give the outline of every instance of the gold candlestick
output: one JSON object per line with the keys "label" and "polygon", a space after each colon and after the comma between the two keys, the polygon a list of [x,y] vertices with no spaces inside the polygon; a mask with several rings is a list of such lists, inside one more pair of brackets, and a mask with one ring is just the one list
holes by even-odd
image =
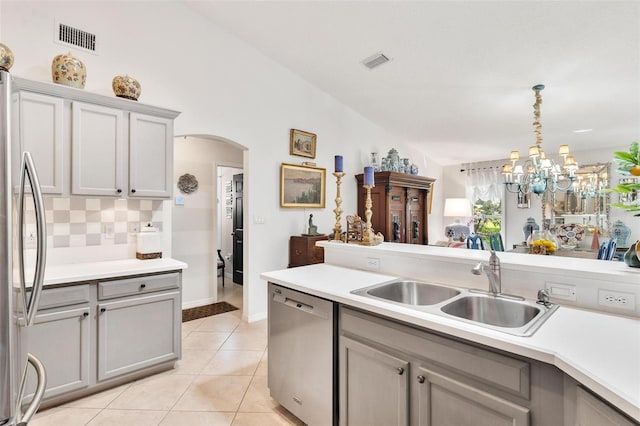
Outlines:
{"label": "gold candlestick", "polygon": [[374,185],[363,185],[366,191],[365,206],[365,229],[363,233],[362,244],[367,245],[371,245],[375,244],[374,239],[375,234],[372,228],[371,220],[372,214],[372,210],[371,189]]}
{"label": "gold candlestick", "polygon": [[341,219],[341,215],[343,211],[341,208],[342,199],[341,198],[341,180],[345,173],[341,172],[334,172],[333,174],[336,178],[337,191],[335,201],[336,207],[333,211],[336,217],[336,223],[334,229],[334,234],[333,239],[336,240],[341,241],[342,235]]}

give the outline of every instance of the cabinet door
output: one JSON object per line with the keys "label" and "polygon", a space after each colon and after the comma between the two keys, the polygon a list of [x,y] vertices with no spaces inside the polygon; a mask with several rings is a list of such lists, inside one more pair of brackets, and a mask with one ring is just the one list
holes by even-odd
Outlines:
{"label": "cabinet door", "polygon": [[22,152],[27,151],[31,153],[36,167],[42,192],[50,194],[63,194],[63,128],[64,120],[63,116],[64,102],[61,98],[26,92],[20,92],[17,98],[18,106],[18,114],[14,116],[15,133],[20,146],[14,146],[14,182],[19,182],[20,165]]}
{"label": "cabinet door", "polygon": [[170,292],[147,297],[139,297],[98,304],[98,381],[103,380],[179,358],[180,352],[181,310],[179,292]]}
{"label": "cabinet door", "polygon": [[419,366],[416,370],[417,391],[413,395],[415,405],[418,407],[418,418],[417,425],[422,426],[439,426],[462,425],[487,426],[520,426],[529,425],[529,409],[515,404],[472,386]]}
{"label": "cabinet door", "polygon": [[123,131],[123,124],[124,116],[121,110],[89,104],[74,102],[72,106],[73,113],[72,134],[72,193],[78,195],[89,195],[118,196],[122,194],[123,182],[123,160],[125,141]]}
{"label": "cabinet door", "polygon": [[171,196],[172,185],[173,139],[173,120],[135,113],[130,113],[129,164],[129,196],[134,197],[156,197],[167,198]]}
{"label": "cabinet door", "polygon": [[425,226],[424,220],[425,200],[424,192],[418,189],[408,189],[406,203],[406,242],[414,244],[426,244],[424,232]]}
{"label": "cabinet door", "polygon": [[363,425],[376,426],[408,425],[409,419],[408,387],[409,363],[384,352],[348,338],[341,335],[340,342],[340,424],[344,426],[348,425],[357,426]]}
{"label": "cabinet door", "polygon": [[405,195],[405,189],[401,187],[393,187],[389,190],[388,199],[389,210],[387,219],[388,223],[387,227],[390,235],[385,235],[386,241],[397,242],[402,243],[406,242],[406,228]]}
{"label": "cabinet door", "polygon": [[625,417],[607,404],[578,385],[576,397],[576,417],[575,424],[581,426],[634,426],[633,422]]}
{"label": "cabinet door", "polygon": [[[36,315],[35,325],[28,329],[28,351],[42,361],[47,373],[47,380],[45,398],[51,397],[82,388],[87,387],[89,382],[90,326],[90,308],[88,306],[61,311]],[[29,369],[28,384],[26,394],[31,398],[37,381],[33,369]]]}

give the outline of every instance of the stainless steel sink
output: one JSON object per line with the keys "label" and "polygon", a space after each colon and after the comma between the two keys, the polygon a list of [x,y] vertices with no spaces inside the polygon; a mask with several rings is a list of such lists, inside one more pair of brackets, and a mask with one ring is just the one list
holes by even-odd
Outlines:
{"label": "stainless steel sink", "polygon": [[437,304],[461,294],[459,290],[447,287],[407,280],[401,280],[373,286],[353,291],[353,294],[377,298],[406,305],[420,306]]}
{"label": "stainless steel sink", "polygon": [[487,327],[522,336],[529,336],[557,309],[557,305],[544,305],[529,301],[508,299],[498,296],[473,294],[458,298],[440,307],[443,313]]}

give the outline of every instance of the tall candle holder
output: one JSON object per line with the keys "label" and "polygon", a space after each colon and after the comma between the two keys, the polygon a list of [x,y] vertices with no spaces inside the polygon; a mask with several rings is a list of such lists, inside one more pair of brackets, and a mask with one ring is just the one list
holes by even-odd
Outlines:
{"label": "tall candle holder", "polygon": [[336,223],[334,228],[334,232],[333,239],[341,242],[342,238],[341,215],[343,211],[341,207],[342,202],[341,195],[341,180],[345,173],[343,172],[334,172],[333,174],[336,178],[337,191],[335,201],[336,207],[333,211],[336,217]]}
{"label": "tall candle holder", "polygon": [[374,185],[363,185],[366,191],[365,206],[365,228],[362,239],[361,244],[366,245],[376,245],[381,243],[385,239],[381,233],[376,234],[373,229],[371,224],[372,210],[371,189]]}

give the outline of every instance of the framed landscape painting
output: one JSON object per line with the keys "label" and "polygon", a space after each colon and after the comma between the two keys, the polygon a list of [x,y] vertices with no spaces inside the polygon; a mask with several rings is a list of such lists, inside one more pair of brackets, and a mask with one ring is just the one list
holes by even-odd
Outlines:
{"label": "framed landscape painting", "polygon": [[326,169],[313,167],[295,165],[283,163],[281,166],[280,203],[281,207],[294,208],[325,208],[325,191]]}
{"label": "framed landscape painting", "polygon": [[304,157],[315,158],[316,154],[316,136],[315,134],[296,129],[290,129],[290,155],[295,155]]}

